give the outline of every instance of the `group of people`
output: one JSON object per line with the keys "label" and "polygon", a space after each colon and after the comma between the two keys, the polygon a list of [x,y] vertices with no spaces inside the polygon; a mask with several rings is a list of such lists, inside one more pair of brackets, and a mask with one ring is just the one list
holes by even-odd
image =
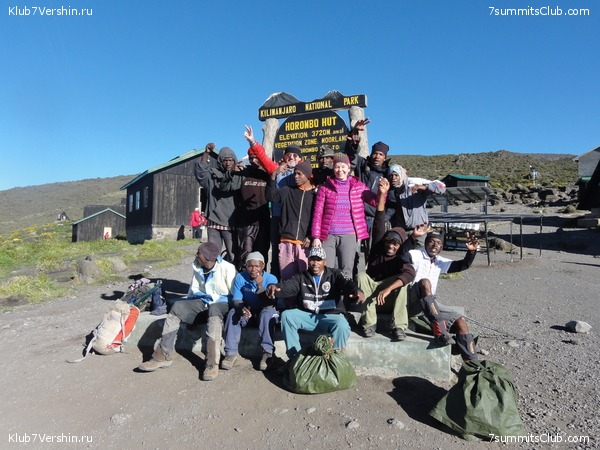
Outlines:
{"label": "group of people", "polygon": [[[469,269],[477,251],[477,239],[471,234],[466,241],[467,253],[461,261],[453,261],[438,255],[443,246],[443,236],[429,229],[426,207],[427,196],[446,191],[441,181],[409,178],[403,166],[389,164],[389,146],[380,141],[373,145],[371,155],[365,158],[357,154],[361,133],[370,121],[366,119],[357,122],[349,132],[345,151],[337,153],[324,144],[318,154],[319,167],[313,170],[309,161],[303,161],[300,149],[293,145],[287,147],[280,163],[272,161],[254,137],[252,128],[247,126],[244,135],[249,144],[247,166],[239,166],[234,151],[225,146],[216,154],[214,144],[208,144],[195,169],[195,175],[201,187],[207,190],[206,221],[208,240],[200,245],[193,263],[193,276],[187,297],[174,302],[165,321],[162,338],[151,359],[138,367],[144,372],[171,366],[179,323],[207,322],[206,343],[206,366],[201,378],[208,381],[215,379],[220,371],[233,368],[237,360],[241,329],[254,321],[258,326],[263,354],[258,368],[266,371],[275,361],[273,338],[275,326],[280,322],[288,358],[293,359],[301,349],[298,330],[318,331],[332,335],[334,348],[345,349],[351,330],[346,314],[349,309],[362,311],[360,325],[366,339],[377,334],[377,312],[392,312],[391,334],[394,341],[404,341],[410,315],[422,312],[431,324],[435,344],[446,345],[455,341],[464,360],[477,359],[474,342],[463,316],[437,302],[436,294],[439,275]],[[365,271],[359,271],[358,255],[361,248],[365,255]],[[221,340],[224,335],[226,356],[221,360]],[[271,250],[270,272],[266,271],[270,246]]]}

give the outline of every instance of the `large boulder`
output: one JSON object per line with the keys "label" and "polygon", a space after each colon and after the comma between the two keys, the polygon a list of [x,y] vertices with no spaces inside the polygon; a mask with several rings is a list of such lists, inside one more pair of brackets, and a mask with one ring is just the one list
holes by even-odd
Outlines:
{"label": "large boulder", "polygon": [[87,258],[81,259],[77,262],[77,280],[82,283],[91,284],[98,280],[102,277],[102,272],[99,266],[93,261],[91,256],[85,257]]}

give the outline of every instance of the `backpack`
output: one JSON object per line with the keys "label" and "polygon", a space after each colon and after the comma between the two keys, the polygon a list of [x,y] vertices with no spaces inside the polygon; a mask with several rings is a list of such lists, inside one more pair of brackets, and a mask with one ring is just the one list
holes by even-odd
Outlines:
{"label": "backpack", "polygon": [[105,314],[102,320],[92,333],[92,337],[89,342],[85,350],[82,358],[68,362],[75,363],[80,362],[85,359],[92,349],[97,353],[103,355],[108,355],[124,351],[123,346],[135,327],[140,311],[136,306],[127,303],[121,300],[116,300],[111,306]]}
{"label": "backpack", "polygon": [[154,309],[152,305],[156,294],[159,298],[162,293],[161,280],[157,280],[153,287],[151,281],[146,278],[141,278],[130,285],[127,291],[120,300],[135,306],[141,311],[150,310]]}

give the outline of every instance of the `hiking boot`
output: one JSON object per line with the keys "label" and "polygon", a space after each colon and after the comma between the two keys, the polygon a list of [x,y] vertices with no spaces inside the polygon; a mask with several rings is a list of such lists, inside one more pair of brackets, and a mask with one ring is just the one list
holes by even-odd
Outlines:
{"label": "hiking boot", "polygon": [[271,360],[272,355],[271,353],[263,352],[261,360],[259,365],[259,369],[262,371],[266,371],[268,369],[269,363],[268,365],[270,358]]}
{"label": "hiking boot", "polygon": [[202,376],[202,380],[205,381],[212,381],[218,376],[219,370],[218,366],[216,365],[206,365]]}
{"label": "hiking boot", "polygon": [[147,361],[138,366],[138,370],[145,372],[152,372],[158,369],[163,368],[169,368],[172,364],[172,359],[165,354],[159,346],[154,352],[150,360]]}
{"label": "hiking boot", "polygon": [[446,333],[441,335],[434,336],[434,338],[432,342],[433,345],[438,346],[444,346],[454,344],[454,341],[450,334]]}
{"label": "hiking boot", "polygon": [[231,355],[227,355],[221,362],[221,369],[225,370],[229,370],[233,368],[237,359],[238,355],[237,354],[233,354]]}
{"label": "hiking boot", "polygon": [[367,338],[374,337],[376,334],[376,328],[375,326],[371,326],[364,329],[363,332],[364,337]]}
{"label": "hiking boot", "polygon": [[391,333],[392,335],[392,340],[395,341],[403,341],[407,338],[405,331],[399,328],[394,328]]}

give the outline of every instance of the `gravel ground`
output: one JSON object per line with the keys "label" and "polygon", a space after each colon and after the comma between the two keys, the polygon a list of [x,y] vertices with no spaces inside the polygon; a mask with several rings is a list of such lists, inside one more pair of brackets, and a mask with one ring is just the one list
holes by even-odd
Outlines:
{"label": "gravel ground", "polygon": [[[360,377],[355,388],[331,394],[304,396],[287,392],[276,375],[255,370],[256,361],[244,360],[212,382],[200,382],[202,358],[193,354],[178,355],[171,368],[146,375],[135,371],[143,356],[139,348],[128,348],[130,353],[111,356],[91,356],[78,365],[64,362],[79,356],[85,336],[96,326],[111,299],[124,287],[120,284],[77,288],[74,295],[40,305],[24,306],[2,314],[0,325],[0,353],[5,356],[0,381],[4,389],[0,406],[0,448],[123,448],[315,448],[433,448],[456,449],[504,446],[500,443],[467,442],[444,431],[427,413],[450,387],[411,377],[396,378]],[[598,374],[600,370],[600,344],[596,338],[600,315],[596,305],[600,299],[600,235],[597,231],[560,228],[565,219],[554,215],[544,220],[543,257],[538,257],[539,224],[524,226],[524,259],[497,251],[491,254],[491,266],[483,255],[478,256],[472,268],[457,277],[440,281],[438,296],[443,303],[464,306],[473,330],[480,334],[479,346],[485,358],[504,364],[513,376],[519,392],[519,410],[527,433],[552,443],[523,443],[519,448],[598,448],[600,432]],[[148,269],[151,276],[167,279],[171,290],[186,289],[191,258],[166,270]],[[564,326],[571,320],[582,320],[593,326],[589,333],[569,333]],[[507,238],[508,224],[495,224],[490,231]],[[454,259],[462,258],[462,251],[444,251],[445,255]],[[565,442],[578,436],[590,438],[586,444]]]}

